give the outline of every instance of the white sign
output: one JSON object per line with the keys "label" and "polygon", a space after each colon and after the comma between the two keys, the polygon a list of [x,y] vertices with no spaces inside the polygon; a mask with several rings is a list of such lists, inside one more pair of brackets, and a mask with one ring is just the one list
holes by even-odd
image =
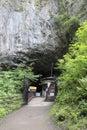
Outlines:
{"label": "white sign", "polygon": [[50,93],[50,96],[54,96],[54,93]]}

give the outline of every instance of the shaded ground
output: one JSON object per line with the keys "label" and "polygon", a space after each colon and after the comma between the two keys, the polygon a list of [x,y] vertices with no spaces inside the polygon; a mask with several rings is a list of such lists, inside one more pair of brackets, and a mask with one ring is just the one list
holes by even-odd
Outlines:
{"label": "shaded ground", "polygon": [[53,123],[48,113],[49,113],[49,111],[53,103],[51,102],[46,102],[42,101],[45,99],[41,98],[34,98],[29,104],[18,110],[13,112],[4,118],[0,121],[0,130],[35,130],[33,129],[38,130],[58,130],[58,129]]}

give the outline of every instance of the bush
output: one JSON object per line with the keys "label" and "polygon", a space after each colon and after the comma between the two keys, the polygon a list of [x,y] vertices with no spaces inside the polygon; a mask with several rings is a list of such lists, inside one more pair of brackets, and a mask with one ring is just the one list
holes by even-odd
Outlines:
{"label": "bush", "polygon": [[0,118],[6,115],[6,110],[4,108],[0,108]]}
{"label": "bush", "polygon": [[[67,54],[63,56],[63,59],[58,60],[57,64],[57,68],[61,70],[62,73],[61,74],[58,78],[59,93],[58,94],[56,98],[56,108],[55,107],[52,109],[56,109],[55,111],[53,110],[53,114],[56,120],[56,121],[61,123],[61,120],[59,120],[59,115],[64,116],[64,121],[63,123],[67,122],[67,130],[78,130],[87,129],[87,22],[85,21],[78,30],[72,44],[69,47],[69,49]],[[81,123],[82,121],[82,125]]]}
{"label": "bush", "polygon": [[29,80],[33,81],[37,79],[38,77],[38,75],[34,75],[33,70],[32,72],[32,68],[30,65],[29,67],[23,68],[16,68],[12,70],[5,71],[1,71],[0,76],[0,117],[1,117],[18,108],[20,108],[23,103],[23,96],[21,92],[21,90],[23,86],[23,82],[25,75]]}

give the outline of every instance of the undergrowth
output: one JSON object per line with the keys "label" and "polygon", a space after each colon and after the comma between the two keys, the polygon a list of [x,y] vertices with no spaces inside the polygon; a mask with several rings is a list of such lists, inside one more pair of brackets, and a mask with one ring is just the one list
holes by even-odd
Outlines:
{"label": "undergrowth", "polygon": [[21,90],[23,87],[23,82],[25,77],[28,78],[29,82],[30,80],[32,81],[36,80],[38,77],[38,75],[34,75],[32,68],[32,66],[30,66],[23,68],[18,68],[20,67],[11,70],[3,71],[1,69],[0,76],[0,118],[1,118],[6,115],[10,112],[16,109],[21,107],[24,103],[23,96],[23,92],[22,94]]}
{"label": "undergrowth", "polygon": [[60,127],[65,124],[65,129],[68,130],[86,130],[87,128],[87,22],[83,22],[81,26],[76,33],[75,37],[72,44],[70,44],[69,48],[68,53],[63,56],[63,59],[58,60],[57,65],[57,69],[61,69],[61,73],[59,77],[58,78],[58,85],[59,91],[55,101],[55,104],[52,110],[51,111],[52,116],[53,114],[53,118],[55,121]]}

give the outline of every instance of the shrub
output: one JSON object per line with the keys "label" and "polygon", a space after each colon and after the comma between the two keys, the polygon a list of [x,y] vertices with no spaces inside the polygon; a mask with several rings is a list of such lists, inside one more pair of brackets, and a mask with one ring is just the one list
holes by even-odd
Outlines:
{"label": "shrub", "polygon": [[1,117],[14,110],[18,108],[20,108],[23,103],[23,96],[21,92],[22,91],[20,91],[23,86],[23,81],[25,76],[30,80],[28,81],[32,80],[31,81],[37,80],[38,76],[39,75],[34,75],[33,71],[32,70],[32,66],[28,66],[30,67],[20,68],[16,68],[12,70],[5,71],[1,71],[0,76],[0,117]]}
{"label": "shrub", "polygon": [[[73,45],[72,43],[69,47],[68,53],[62,57],[64,58],[59,60],[58,60],[57,64],[57,68],[61,70],[62,73],[61,74],[58,78],[59,93],[58,94],[56,98],[56,102],[57,106],[53,109],[56,109],[55,111],[53,110],[53,114],[57,122],[61,122],[61,120],[58,120],[60,115],[60,114],[65,117],[64,122],[68,123],[67,124],[67,130],[78,130],[87,129],[87,22],[83,22],[81,26],[76,33],[76,35],[73,41]],[[57,116],[56,118],[56,114],[57,112]],[[81,123],[82,121],[82,125]]]}

